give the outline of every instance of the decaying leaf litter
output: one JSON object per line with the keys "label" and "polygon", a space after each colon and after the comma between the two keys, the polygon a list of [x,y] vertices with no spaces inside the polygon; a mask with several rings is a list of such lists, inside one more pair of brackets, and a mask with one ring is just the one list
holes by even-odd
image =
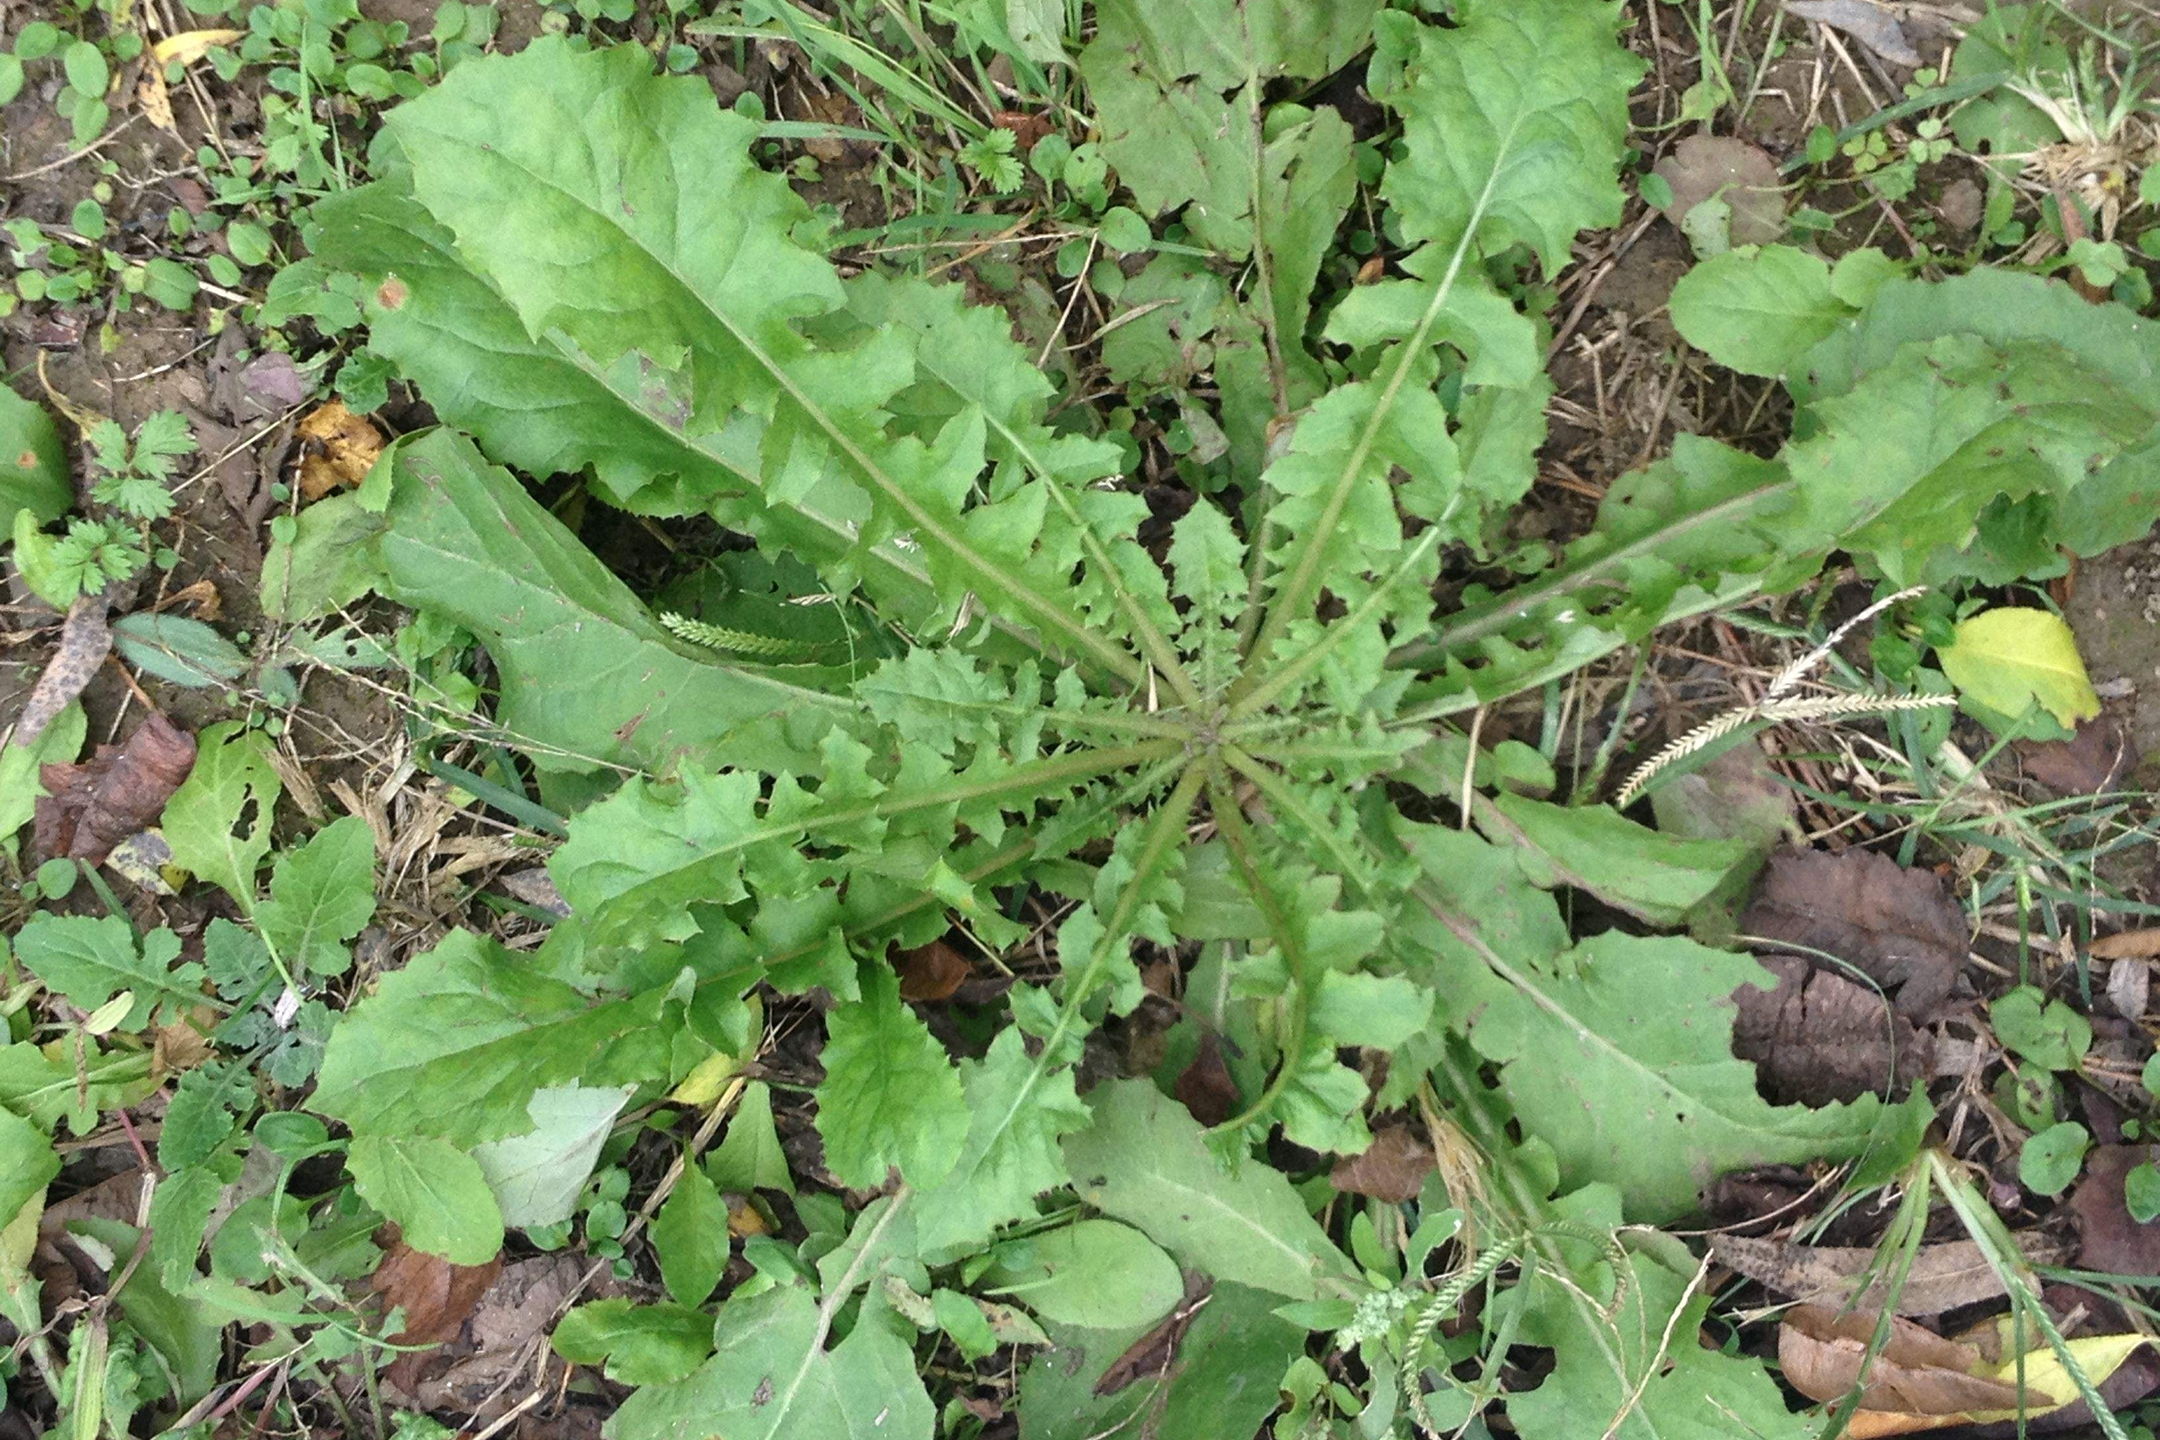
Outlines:
{"label": "decaying leaf litter", "polygon": [[0,813],[14,838],[0,1116],[10,1423],[29,1434],[260,1432],[1023,1435],[2135,1433],[2160,1368],[2143,1339],[2160,1175],[2148,1154],[2150,886],[2141,566],[2160,499],[2146,235],[2160,190],[2138,7],[1803,5],[1102,5],[370,4],[30,5],[5,28],[9,563],[17,741],[0,750]]}

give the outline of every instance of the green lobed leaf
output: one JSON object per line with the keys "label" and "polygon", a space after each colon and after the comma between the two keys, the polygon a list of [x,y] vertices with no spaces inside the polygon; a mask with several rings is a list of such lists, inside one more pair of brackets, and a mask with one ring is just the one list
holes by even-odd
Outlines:
{"label": "green lobed leaf", "polygon": [[1282,1303],[1280,1295],[1229,1282],[1216,1283],[1184,1332],[1176,1365],[1145,1373],[1112,1394],[1101,1393],[1105,1371],[1148,1333],[1143,1325],[1101,1329],[1053,1326],[1053,1346],[1034,1355],[1022,1374],[1016,1407],[1022,1440],[1086,1440],[1106,1433],[1157,1433],[1164,1436],[1257,1434],[1281,1402],[1280,1382],[1288,1365],[1304,1348],[1306,1332],[1275,1313]]}
{"label": "green lobed leaf", "polygon": [[0,748],[0,846],[12,850],[17,831],[33,817],[38,797],[44,793],[39,777],[43,764],[72,762],[80,752],[87,732],[87,720],[79,702],[70,702],[29,746],[16,743],[12,737]]}
{"label": "green lobed leaf", "polygon": [[272,811],[283,787],[270,760],[269,742],[261,733],[228,721],[208,726],[197,735],[198,756],[186,780],[166,803],[160,825],[176,865],[226,890],[248,912],[257,903],[256,874],[270,850]]}
{"label": "green lobed leaf", "polygon": [[534,1127],[525,1133],[473,1146],[470,1153],[485,1177],[506,1226],[520,1228],[553,1225],[572,1217],[580,1194],[633,1087],[588,1087],[574,1083],[535,1089],[526,1106]]}
{"label": "green lobed leaf", "polygon": [[1517,855],[1457,831],[1398,823],[1397,832],[1425,868],[1417,899],[1430,918],[1407,912],[1397,946],[1444,1000],[1451,1025],[1465,1030],[1483,1058],[1495,1065],[1524,1131],[1553,1147],[1564,1188],[1597,1181],[1618,1189],[1630,1217],[1659,1222],[1693,1210],[1699,1188],[1734,1168],[1913,1146],[1931,1110],[1918,1092],[1903,1107],[1886,1107],[1873,1097],[1817,1109],[1770,1105],[1757,1092],[1754,1068],[1731,1055],[1732,993],[1742,985],[1768,986],[1769,975],[1749,957],[1710,949],[1687,939],[1604,932],[1571,944],[1555,900],[1532,886]]}
{"label": "green lobed leaf", "polygon": [[[1863,314],[1810,352],[1789,382],[1803,415],[1824,398],[1849,393],[1899,356],[1904,346],[1950,335],[1974,335],[1995,346],[2042,340],[2060,348],[2059,362],[2134,397],[2150,396],[2160,380],[2160,337],[2137,312],[2116,303],[2091,304],[2065,283],[2002,269],[1984,267],[1938,283],[1895,279],[1875,289]],[[2144,537],[2160,510],[2160,428],[2155,426],[2066,492],[2056,494],[2049,524],[2054,539],[2078,555],[2089,555]]]}
{"label": "green lobed leaf", "polygon": [[[1787,1411],[1787,1401],[1760,1361],[1704,1347],[1663,1343],[1666,1336],[1698,1335],[1714,1298],[1690,1287],[1691,1273],[1678,1270],[1661,1244],[1631,1252],[1624,1291],[1607,1263],[1589,1267],[1590,1301],[1541,1278],[1537,1304],[1529,1305],[1519,1339],[1552,1350],[1555,1368],[1532,1389],[1509,1394],[1508,1412],[1525,1440],[1574,1440],[1587,1434],[1619,1440],[1724,1440],[1743,1434],[1754,1440],[1807,1440],[1818,1432],[1820,1420]],[[1604,1230],[1620,1223],[1620,1204],[1604,1186],[1563,1198],[1560,1207],[1569,1218]],[[1608,1316],[1596,1308],[1607,1303],[1617,1308]]]}
{"label": "green lobed leaf", "polygon": [[12,1221],[30,1202],[40,1199],[47,1184],[59,1174],[60,1164],[50,1137],[31,1121],[8,1109],[0,1109],[0,1215],[7,1218],[0,1225]]}
{"label": "green lobed leaf", "polygon": [[347,944],[368,922],[375,912],[374,833],[367,823],[355,815],[335,820],[300,845],[282,852],[274,862],[267,900],[257,905],[254,917],[261,937],[292,967],[325,977],[343,974],[352,961]]}
{"label": "green lobed leaf", "polygon": [[754,1080],[746,1084],[720,1142],[705,1159],[706,1173],[720,1190],[746,1194],[757,1189],[773,1189],[791,1195],[795,1193],[793,1179],[774,1124],[769,1087],[764,1081]]}
{"label": "green lobed leaf", "polygon": [[687,1376],[713,1352],[712,1324],[705,1314],[685,1306],[670,1304],[641,1305],[625,1299],[606,1299],[578,1305],[565,1314],[552,1333],[549,1341],[558,1355],[577,1364],[604,1365],[604,1373],[617,1383],[640,1386],[665,1384]]}
{"label": "green lobed leaf", "polygon": [[1546,889],[1561,884],[1581,888],[1653,925],[1676,926],[1723,885],[1736,869],[1753,863],[1757,852],[1742,841],[1691,839],[1664,834],[1635,823],[1607,806],[1560,806],[1503,792],[1493,800],[1491,812],[1482,812],[1479,828],[1495,843],[1515,847],[1526,874]]}
{"label": "green lobed leaf", "polygon": [[820,685],[832,677],[812,666],[798,678],[784,678],[787,669],[722,662],[710,653],[691,654],[653,619],[642,603],[508,473],[485,464],[471,443],[445,430],[402,444],[395,456],[388,529],[379,542],[388,596],[456,622],[479,637],[502,674],[497,720],[543,770],[581,770],[611,764],[659,770],[686,751],[769,769],[815,769],[818,739],[846,707]]}
{"label": "green lobed leaf", "polygon": [[731,1252],[727,1207],[713,1181],[700,1166],[692,1164],[684,1167],[672,1192],[655,1217],[649,1231],[664,1282],[670,1295],[683,1306],[701,1306],[717,1284]]}
{"label": "green lobed leaf", "polygon": [[668,1074],[666,1033],[657,999],[599,1000],[540,972],[487,937],[461,929],[381,980],[375,992],[344,1013],[331,1036],[309,1106],[362,1134],[433,1135],[463,1146],[504,1139],[530,1130],[529,1103],[537,1089],[576,1082],[595,1087],[633,1083]]}
{"label": "green lobed leaf", "polygon": [[993,1295],[1025,1305],[1048,1322],[1099,1330],[1149,1325],[1165,1316],[1182,1299],[1183,1285],[1176,1263],[1144,1235],[1128,1226],[1104,1219],[1088,1219],[999,1248],[982,1281]]}
{"label": "green lobed leaf", "polygon": [[1757,249],[1728,251],[1697,264],[1677,282],[1669,303],[1673,324],[1683,338],[1722,365],[1752,375],[1782,377],[1801,357],[1832,334],[1856,312],[1833,292],[1831,267],[1819,257],[1792,247],[1773,245]]}
{"label": "green lobed leaf", "polygon": [[139,940],[124,916],[64,916],[42,913],[31,918],[14,939],[17,958],[40,980],[84,1011],[94,1011],[125,991],[134,997],[118,1025],[125,1031],[141,1030],[158,1013],[168,1023],[203,999],[200,985],[205,973],[200,963],[173,964],[181,954],[181,940],[171,929],[159,928]]}
{"label": "green lobed leaf", "polygon": [[[767,503],[854,527],[834,579],[852,589],[858,556],[907,533],[946,605],[980,593],[1003,615],[1129,681],[1143,672],[1127,650],[1074,617],[1065,594],[1025,573],[1045,495],[1040,485],[976,505],[972,483],[986,461],[984,416],[957,415],[927,444],[911,436],[889,442],[878,429],[877,409],[909,376],[905,337],[885,331],[856,352],[814,350],[794,322],[838,308],[843,293],[830,265],[790,237],[802,207],[781,178],[757,172],[748,155],[756,123],[717,108],[709,88],[694,78],[655,77],[635,46],[582,53],[546,37],[513,58],[460,69],[386,120],[384,143],[407,161],[413,195],[455,238],[457,253],[513,310],[529,336],[559,335],[558,348],[600,371],[636,376],[645,414],[686,436],[729,444]],[[679,166],[695,169],[697,185],[679,184]],[[589,163],[564,168],[565,155],[589,156]],[[757,512],[735,517],[757,530]]]}
{"label": "green lobed leaf", "polygon": [[357,1135],[347,1152],[347,1165],[360,1196],[401,1229],[405,1244],[462,1266],[481,1265],[500,1252],[504,1222],[484,1175],[472,1157],[443,1140],[423,1136]]}
{"label": "green lobed leaf", "polygon": [[929,1030],[901,1001],[897,973],[880,961],[862,966],[862,1000],[832,1011],[827,1018],[827,1040],[820,1057],[826,1076],[817,1090],[818,1123],[828,1169],[845,1185],[872,1189],[885,1183],[888,1168],[897,1168],[906,1182],[919,1188],[935,1185],[950,1172],[960,1153],[970,1122],[959,1075]]}
{"label": "green lobed leaf", "polygon": [[100,1110],[136,1103],[158,1088],[151,1075],[151,1056],[148,1051],[102,1050],[93,1045],[80,1047],[63,1038],[41,1047],[25,1041],[0,1046],[0,1103],[51,1131],[64,1121],[73,1135],[86,1136],[95,1130]]}
{"label": "green lobed leaf", "polygon": [[1141,1230],[1185,1265],[1216,1277],[1297,1299],[1315,1298],[1323,1283],[1355,1273],[1349,1261],[1330,1242],[1280,1171],[1250,1163],[1226,1174],[1205,1141],[1199,1123],[1179,1104],[1143,1081],[1123,1080],[1099,1086],[1089,1097],[1094,1123],[1064,1140],[1065,1152],[1076,1190],[1087,1203]]}
{"label": "green lobed leaf", "polygon": [[682,1381],[642,1388],[621,1406],[611,1421],[610,1440],[672,1440],[685,1435],[725,1435],[730,1440],[775,1440],[797,1436],[828,1440],[930,1440],[935,1414],[918,1374],[911,1349],[879,1316],[867,1312],[841,1344],[825,1351],[830,1319],[803,1289],[784,1285],[723,1307],[714,1329],[715,1353]]}
{"label": "green lobed leaf", "polygon": [[1453,245],[1468,233],[1480,254],[1493,255],[1518,242],[1534,249],[1548,277],[1561,271],[1578,231],[1618,224],[1624,199],[1617,176],[1628,132],[1627,96],[1645,71],[1644,62],[1613,42],[1620,20],[1619,5],[1597,0],[1570,5],[1523,4],[1516,0],[1479,0],[1455,6],[1451,28],[1423,27],[1392,78],[1375,65],[1374,94],[1403,117],[1407,162],[1390,167],[1381,192],[1400,218],[1406,239]]}
{"label": "green lobed leaf", "polygon": [[1030,1058],[1024,1033],[1017,1026],[999,1033],[982,1059],[961,1061],[960,1070],[968,1121],[965,1141],[947,1179],[923,1195],[915,1218],[923,1252],[939,1256],[965,1253],[990,1239],[999,1226],[1034,1215],[1036,1197],[1067,1179],[1060,1139],[1088,1123],[1089,1109],[1077,1098],[1070,1062],[1076,1057],[1064,1043]]}

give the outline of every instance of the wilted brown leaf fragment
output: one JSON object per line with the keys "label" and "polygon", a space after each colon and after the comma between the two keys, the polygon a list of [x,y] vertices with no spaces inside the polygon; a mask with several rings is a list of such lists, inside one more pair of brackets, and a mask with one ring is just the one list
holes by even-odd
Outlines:
{"label": "wilted brown leaf fragment", "polygon": [[1417,1198],[1426,1177],[1437,1167],[1432,1146],[1415,1127],[1400,1123],[1376,1131],[1371,1145],[1360,1154],[1339,1158],[1330,1174],[1330,1184],[1337,1190],[1399,1203]]}
{"label": "wilted brown leaf fragment", "polygon": [[[1866,1374],[1860,1409],[1924,1416],[1941,1416],[2014,1409],[2020,1404],[2018,1388],[1971,1373],[1983,1362],[1976,1347],[1945,1339],[1912,1322],[1893,1316],[1889,1341],[1871,1364],[1864,1363],[1878,1317],[1869,1311],[1841,1313],[1823,1306],[1799,1305],[1788,1312],[1780,1326],[1778,1356],[1785,1377],[1803,1396],[1828,1403],[1844,1398]],[[2051,1408],[2060,1401],[2028,1390],[2024,1400],[2029,1409]]]}
{"label": "wilted brown leaf fragment", "polygon": [[63,625],[58,647],[38,679],[17,720],[12,742],[26,747],[34,743],[44,730],[86,687],[112,649],[112,638],[107,618],[108,604],[104,597],[84,595],[73,601]]}
{"label": "wilted brown leaf fragment", "polygon": [[1913,1022],[1925,1021],[1947,1000],[1966,956],[1969,936],[1963,915],[1933,873],[1903,868],[1884,855],[1854,847],[1836,854],[1787,848],[1773,854],[1763,884],[1738,922],[1741,935],[1793,945],[1800,952],[1821,951],[1847,962],[1886,990],[1895,990],[1895,1012]]}
{"label": "wilted brown leaf fragment", "polygon": [[355,486],[362,482],[385,448],[382,435],[368,419],[353,415],[341,401],[332,400],[308,415],[299,425],[296,433],[303,442],[303,455],[298,486],[303,500],[310,503],[340,486]]}
{"label": "wilted brown leaf fragment", "polygon": [[101,745],[86,764],[46,764],[39,775],[46,793],[36,801],[34,839],[36,850],[48,858],[69,857],[100,864],[118,843],[153,823],[194,766],[197,742],[155,711],[119,746]]}
{"label": "wilted brown leaf fragment", "polygon": [[458,1266],[436,1256],[410,1248],[401,1241],[386,1253],[368,1283],[390,1307],[403,1309],[404,1329],[389,1338],[395,1344],[418,1346],[438,1344],[456,1335],[501,1271],[500,1258],[479,1266]]}

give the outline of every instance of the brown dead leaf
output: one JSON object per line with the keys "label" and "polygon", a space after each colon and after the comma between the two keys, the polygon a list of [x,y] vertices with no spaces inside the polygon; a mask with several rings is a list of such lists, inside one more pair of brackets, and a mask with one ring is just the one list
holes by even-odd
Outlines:
{"label": "brown dead leaf", "polygon": [[2144,960],[2118,960],[2109,965],[2106,987],[2109,1002],[2119,1015],[2134,1021],[2142,1018],[2150,1000],[2150,971]]}
{"label": "brown dead leaf", "polygon": [[178,610],[184,611],[194,618],[207,622],[217,621],[222,615],[222,598],[212,581],[204,577],[172,593],[151,607],[155,612],[162,613]]}
{"label": "brown dead leaf", "polygon": [[385,1254],[369,1282],[370,1288],[384,1297],[385,1306],[404,1310],[404,1329],[389,1338],[393,1343],[411,1346],[437,1345],[457,1335],[479,1301],[495,1282],[503,1267],[499,1257],[481,1266],[456,1266],[441,1258],[408,1247],[401,1240]]}
{"label": "brown dead leaf", "polygon": [[1213,1280],[1198,1271],[1186,1271],[1184,1296],[1172,1313],[1137,1340],[1107,1368],[1092,1390],[1097,1397],[1115,1394],[1139,1380],[1166,1373],[1175,1360],[1180,1343],[1198,1311],[1211,1293]]}
{"label": "brown dead leaf", "polygon": [[2106,712],[2079,725],[2072,739],[2065,741],[2015,741],[2014,746],[2025,774],[2059,796],[2096,795],[2110,790],[2137,759],[2118,716]]}
{"label": "brown dead leaf", "polygon": [[1179,1075],[1174,1086],[1174,1095],[1201,1124],[1210,1126],[1223,1123],[1237,1113],[1242,1097],[1224,1059],[1219,1038],[1212,1033],[1202,1034],[1196,1056]]}
{"label": "brown dead leaf", "polygon": [[1924,58],[1906,37],[1895,14],[1876,0],[1788,0],[1786,8],[1794,16],[1815,21],[1848,34],[1893,66],[1919,67]]}
{"label": "brown dead leaf", "polygon": [[2160,928],[2148,928],[2123,932],[2097,939],[2091,944],[2089,953],[2093,958],[2111,960],[2146,959],[2160,957]]}
{"label": "brown dead leaf", "polygon": [[70,857],[101,864],[118,843],[150,825],[192,769],[196,756],[196,739],[153,711],[120,746],[100,745],[86,764],[46,764],[39,774],[45,792],[35,803],[34,845],[47,858]]}
{"label": "brown dead leaf", "polygon": [[108,601],[102,596],[80,596],[70,605],[56,650],[34,686],[16,723],[12,741],[21,746],[30,746],[67,705],[81,694],[111,651],[112,641],[107,619]]}
{"label": "brown dead leaf", "polygon": [[1838,956],[1886,989],[1896,989],[1895,1012],[1913,1022],[1925,1021],[1947,1000],[1965,960],[1969,935],[1962,913],[1930,871],[1904,869],[1886,856],[1854,847],[1835,854],[1786,847],[1773,854],[1763,882],[1737,924],[1741,934]]}
{"label": "brown dead leaf", "polygon": [[1670,223],[1679,228],[1691,210],[1706,200],[1719,199],[1731,207],[1730,238],[1734,245],[1774,243],[1785,234],[1785,200],[1775,159],[1759,147],[1736,138],[1695,135],[1682,140],[1654,169],[1670,186],[1674,200],[1662,211]]}
{"label": "brown dead leaf", "polygon": [[1650,796],[1659,831],[1697,839],[1742,839],[1766,853],[1789,834],[1796,834],[1797,792],[1778,774],[1759,742],[1746,742],[1723,752],[1697,769],[1660,785]]}
{"label": "brown dead leaf", "polygon": [[[2018,1387],[1972,1373],[1983,1361],[1976,1347],[1945,1339],[1910,1321],[1893,1316],[1889,1342],[1866,1368],[1859,1409],[1928,1417],[2015,1409],[2020,1400]],[[1867,1348],[1877,1324],[1876,1313],[1840,1312],[1825,1306],[1799,1305],[1787,1312],[1779,1328],[1778,1359],[1786,1380],[1805,1397],[1822,1402],[1837,1402],[1862,1380]],[[2062,1403],[2027,1388],[2025,1405],[2034,1409]]]}
{"label": "brown dead leaf", "polygon": [[[860,125],[861,119],[852,102],[844,93],[835,92],[830,94],[804,93],[802,99],[805,114],[801,117],[809,122],[845,126]],[[844,165],[858,158],[856,147],[846,139],[835,137],[822,137],[803,140],[804,149],[822,165]]]}
{"label": "brown dead leaf", "polygon": [[[505,1382],[531,1369],[534,1353],[558,1313],[578,1290],[585,1262],[567,1251],[511,1262],[470,1308],[469,1325],[437,1355],[450,1357],[447,1366],[430,1366],[431,1373],[416,1380],[412,1393],[421,1408],[469,1410],[486,1403],[476,1417],[486,1424],[522,1397]],[[587,1298],[597,1298],[621,1292],[611,1276],[604,1274]]]}
{"label": "brown dead leaf", "polygon": [[[1879,1309],[1889,1298],[1883,1258],[1874,1247],[1813,1246],[1794,1242],[1720,1234],[1709,1241],[1711,1256],[1720,1264],[1782,1296],[1805,1302],[1867,1310]],[[1929,1316],[1999,1297],[2006,1293],[1997,1274],[1971,1240],[1925,1245],[1915,1255],[1906,1282],[1896,1297],[1896,1313],[1908,1316]],[[2021,1249],[2032,1264],[2057,1264],[2068,1257],[2068,1246],[2034,1230],[2017,1235]]]}
{"label": "brown dead leaf", "polygon": [[1360,1154],[1339,1158],[1330,1173],[1330,1183],[1334,1189],[1397,1203],[1416,1199],[1426,1178],[1437,1167],[1434,1152],[1427,1138],[1414,1126],[1396,1123],[1376,1131],[1371,1145]]}
{"label": "brown dead leaf", "polygon": [[206,1007],[198,1007],[187,1016],[173,1023],[156,1027],[153,1032],[152,1075],[161,1078],[198,1067],[211,1058],[215,1052],[207,1037],[209,1031],[215,1028],[219,1017]]}
{"label": "brown dead leaf", "polygon": [[1015,136],[1015,148],[1019,154],[1026,154],[1055,128],[1049,113],[1034,113],[1000,110],[993,113],[992,119],[994,127],[1011,131]]}
{"label": "brown dead leaf", "polygon": [[900,994],[904,1000],[916,1002],[935,1002],[950,998],[971,975],[973,969],[965,957],[942,939],[927,945],[904,951],[900,954]]}
{"label": "brown dead leaf", "polygon": [[1733,1053],[1756,1065],[1765,1094],[1779,1103],[1821,1104],[1852,1100],[1866,1093],[1888,1095],[1934,1073],[1934,1038],[1896,1014],[1875,991],[1829,970],[1812,971],[1804,958],[1781,954],[1762,957],[1760,963],[1778,978],[1773,990],[1745,984],[1734,991]]}
{"label": "brown dead leaf", "polygon": [[2087,1155],[2083,1174],[2069,1200],[2069,1207],[2078,1219],[2081,1241],[2078,1265],[2090,1271],[2145,1277],[2160,1275],[2160,1219],[2140,1224],[2128,1213],[2124,1183],[2131,1169],[2155,1156],[2151,1147],[2144,1145],[2098,1146]]}
{"label": "brown dead leaf", "polygon": [[311,502],[341,486],[356,486],[362,482],[384,449],[384,437],[369,420],[352,414],[340,400],[331,400],[300,421],[296,433],[303,443],[299,487],[303,502]]}

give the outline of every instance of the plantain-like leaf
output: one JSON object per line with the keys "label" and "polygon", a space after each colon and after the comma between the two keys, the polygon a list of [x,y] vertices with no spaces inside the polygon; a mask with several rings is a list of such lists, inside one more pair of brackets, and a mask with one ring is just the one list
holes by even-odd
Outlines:
{"label": "plantain-like leaf", "polygon": [[809,772],[819,764],[818,740],[851,706],[827,688],[843,681],[846,673],[814,667],[759,667],[692,652],[660,626],[631,591],[507,472],[488,465],[469,441],[439,429],[399,446],[380,553],[389,597],[453,620],[479,637],[500,671],[499,722],[542,768],[562,770],[618,765],[662,770],[685,752],[722,756],[739,764]]}
{"label": "plantain-like leaf", "polygon": [[[581,54],[551,37],[504,61],[460,69],[385,120],[384,144],[406,164],[413,198],[452,239],[456,256],[504,302],[525,331],[619,388],[635,374],[641,410],[703,451],[727,450],[765,503],[832,528],[849,542],[838,559],[827,542],[808,553],[845,590],[876,565],[878,548],[904,535],[950,614],[978,595],[1006,624],[1026,628],[1110,678],[1137,683],[1146,671],[1129,647],[1076,614],[1064,575],[1052,586],[1033,562],[1055,480],[1044,476],[988,498],[978,492],[991,417],[971,405],[927,439],[887,433],[881,406],[910,382],[915,364],[905,326],[882,327],[854,349],[822,349],[807,339],[800,322],[839,309],[846,296],[831,265],[792,238],[803,207],[780,177],[759,172],[749,156],[757,124],[721,109],[696,77],[658,77],[636,46]],[[757,507],[728,516],[754,533],[762,527]]]}
{"label": "plantain-like leaf", "polygon": [[668,1074],[668,1037],[658,997],[600,1001],[542,973],[476,932],[459,930],[382,981],[376,992],[345,1013],[330,1039],[309,1106],[361,1133],[429,1135],[467,1146],[526,1133],[533,1123],[526,1107],[536,1089],[577,1082],[591,1087],[639,1082]]}
{"label": "plantain-like leaf", "polygon": [[1692,1211],[1700,1188],[1720,1174],[1747,1166],[1855,1156],[1879,1148],[1915,1147],[1933,1111],[1922,1093],[1896,1108],[1871,1097],[1818,1109],[1768,1104],[1757,1092],[1754,1068],[1731,1055],[1732,993],[1744,984],[1768,987],[1769,975],[1751,959],[1676,937],[1642,937],[1607,931],[1571,945],[1556,900],[1533,887],[1516,855],[1458,831],[1398,822],[1397,831],[1425,873],[1397,931],[1400,951],[1429,980],[1450,1016],[1486,1060],[1500,1067],[1500,1083],[1525,1131],[1552,1146],[1564,1189],[1598,1180],[1623,1195],[1628,1219],[1659,1223]]}

